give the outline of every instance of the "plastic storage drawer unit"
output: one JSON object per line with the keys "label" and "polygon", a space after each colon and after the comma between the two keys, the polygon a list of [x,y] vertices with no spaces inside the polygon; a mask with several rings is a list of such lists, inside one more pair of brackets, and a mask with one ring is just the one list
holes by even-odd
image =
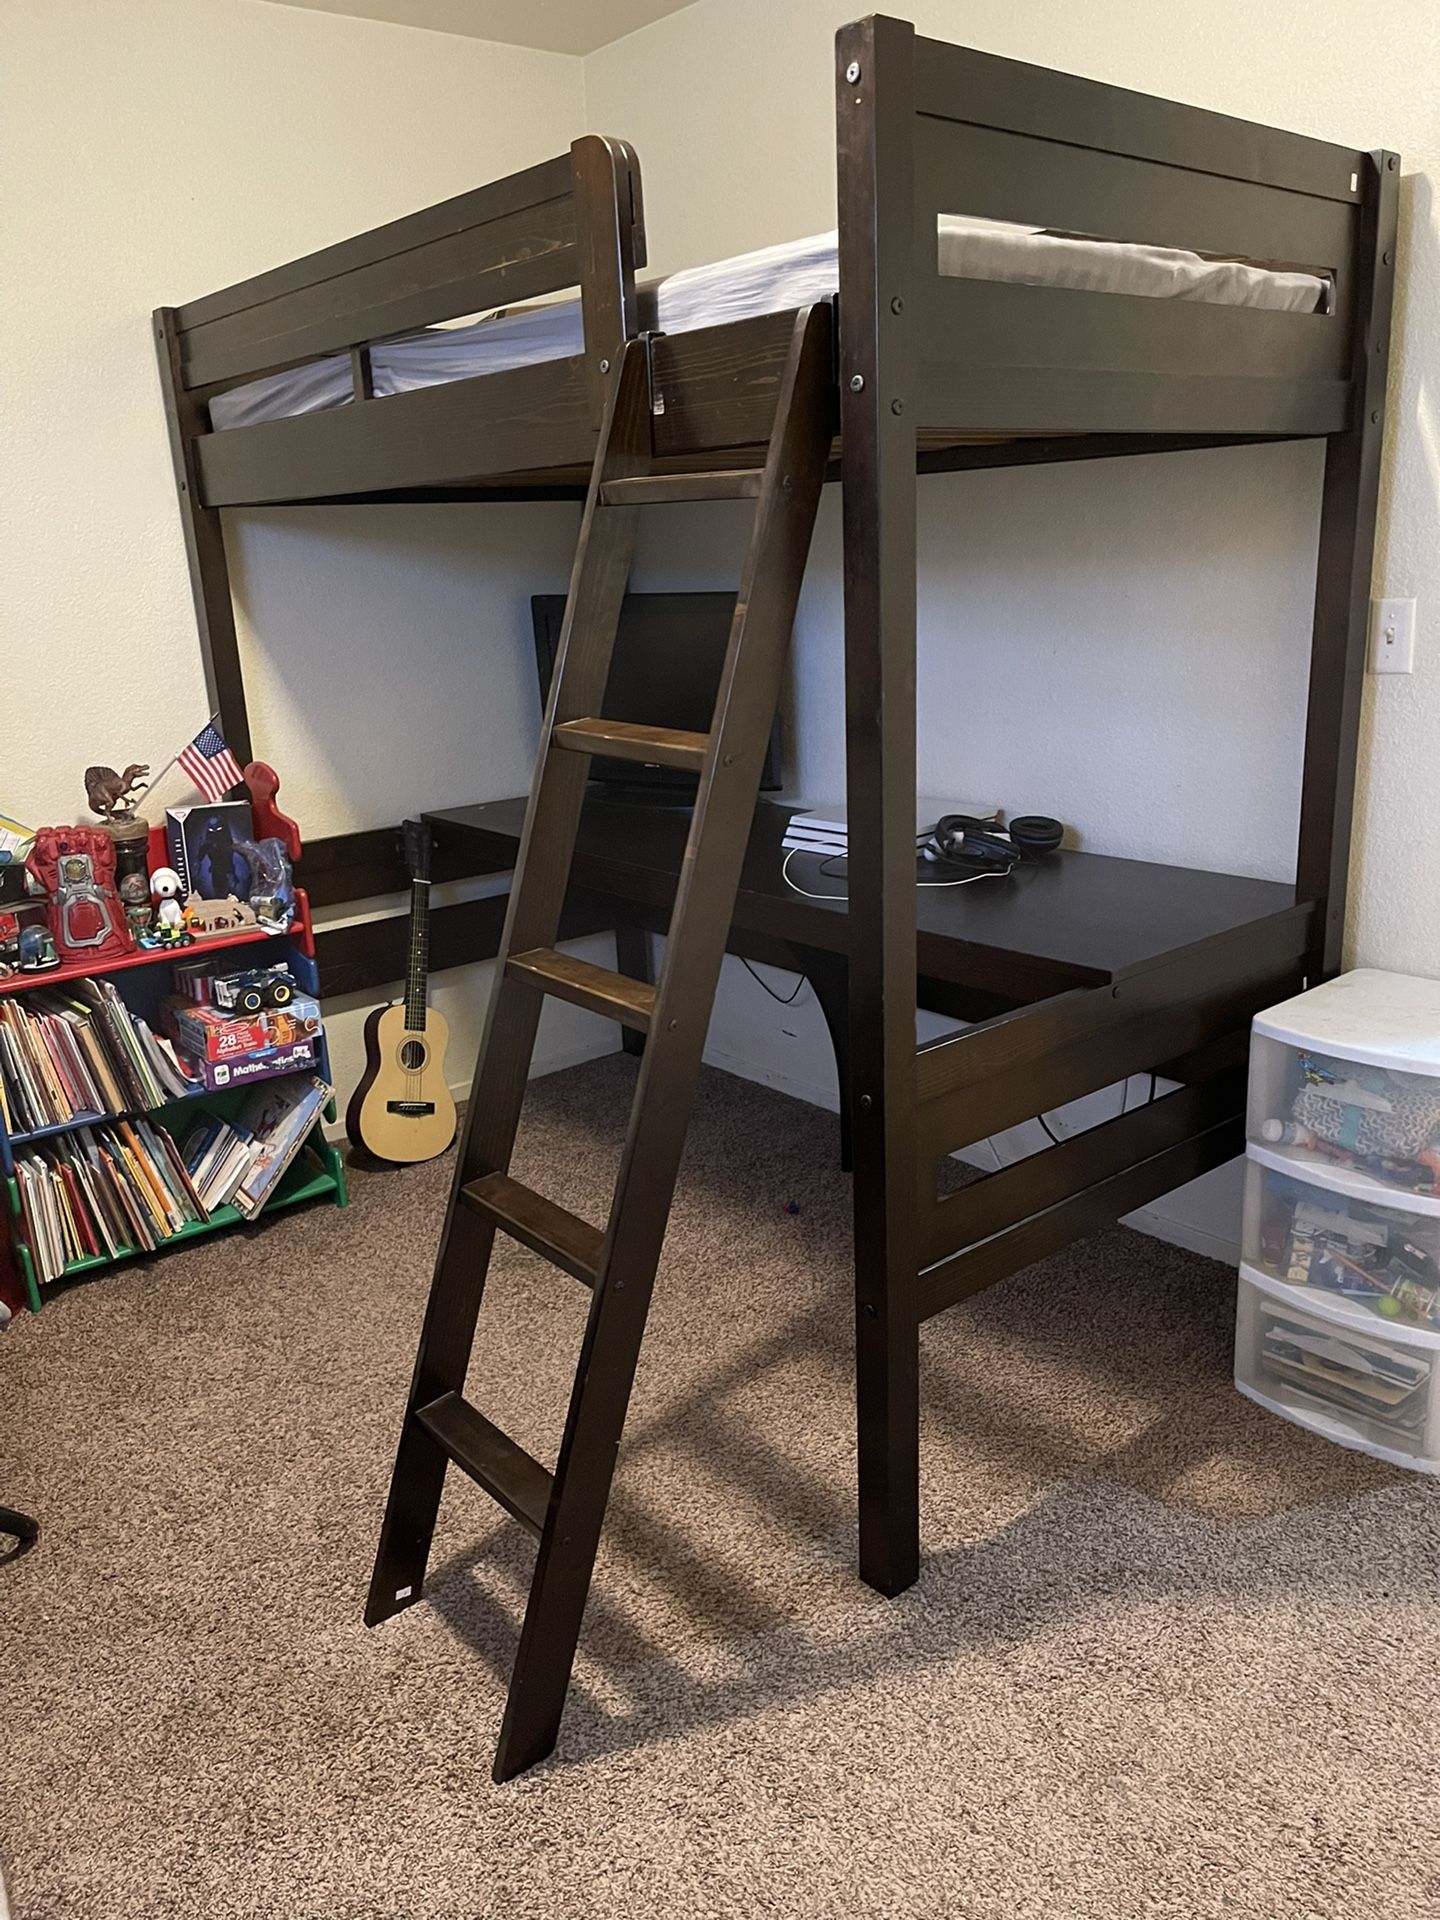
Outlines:
{"label": "plastic storage drawer unit", "polygon": [[1440,1471],[1440,986],[1434,981],[1361,969],[1256,1017],[1252,1034],[1244,1237],[1237,1326],[1236,1381],[1241,1391],[1276,1412],[1336,1441],[1425,1472]]}

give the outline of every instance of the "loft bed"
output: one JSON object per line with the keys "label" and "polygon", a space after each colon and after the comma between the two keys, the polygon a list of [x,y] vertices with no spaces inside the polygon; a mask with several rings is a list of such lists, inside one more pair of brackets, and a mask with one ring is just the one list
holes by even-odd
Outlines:
{"label": "loft bed", "polygon": [[[840,30],[836,44],[839,209],[832,476],[843,488],[850,882],[843,941],[848,973],[862,1574],[882,1591],[899,1591],[918,1574],[918,1331],[924,1318],[1239,1152],[1247,1026],[1254,1011],[1339,967],[1393,285],[1398,161],[918,37],[906,23],[878,16]],[[917,911],[914,881],[916,473],[1303,437],[1324,439],[1326,453],[1295,883],[1224,931],[1148,945],[1143,966],[1097,975],[1055,926],[1044,981],[1026,952],[976,938],[984,969],[950,1004],[978,1024],[916,1050]],[[219,517],[225,507],[584,496],[609,381],[625,341],[646,333],[655,399],[650,427],[657,471],[761,463],[801,302],[657,334],[667,295],[636,288],[646,249],[638,162],[624,142],[587,136],[565,156],[156,317],[174,460],[211,698],[240,757],[251,747]],[[940,1192],[941,1158],[1001,1128],[1146,1069],[1179,1089],[957,1193]],[[389,830],[326,841],[307,851],[306,880],[319,903],[373,896],[399,883]],[[580,312],[507,315],[504,336],[438,343],[450,376],[405,388],[430,346],[416,332],[494,307],[545,301],[578,284]],[[392,929],[347,931],[336,990],[395,977]],[[455,961],[495,952],[496,917],[474,902],[470,946],[436,933]],[[1220,283],[1278,295],[1259,307],[1220,299]],[[1141,253],[1168,284],[1138,286]]]}

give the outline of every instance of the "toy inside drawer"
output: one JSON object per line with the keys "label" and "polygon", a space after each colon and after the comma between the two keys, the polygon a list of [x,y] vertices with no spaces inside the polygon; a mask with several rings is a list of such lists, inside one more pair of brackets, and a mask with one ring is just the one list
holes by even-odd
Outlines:
{"label": "toy inside drawer", "polygon": [[1271,1149],[1295,1165],[1351,1175],[1403,1193],[1440,1195],[1440,1075],[1354,1061],[1333,1050],[1291,1044],[1257,1031],[1252,1035],[1247,1128],[1250,1143]]}
{"label": "toy inside drawer", "polygon": [[1345,1302],[1362,1320],[1440,1330],[1440,1201],[1417,1199],[1410,1207],[1372,1181],[1344,1188],[1335,1186],[1317,1169],[1300,1169],[1261,1148],[1249,1148],[1243,1251],[1245,1265],[1308,1294]]}

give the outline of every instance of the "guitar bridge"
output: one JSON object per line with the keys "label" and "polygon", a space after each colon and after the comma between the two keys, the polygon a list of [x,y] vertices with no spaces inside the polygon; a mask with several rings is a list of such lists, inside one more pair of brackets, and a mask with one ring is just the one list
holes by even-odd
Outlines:
{"label": "guitar bridge", "polygon": [[421,1117],[435,1114],[435,1103],[423,1101],[390,1100],[386,1102],[386,1112],[412,1117]]}

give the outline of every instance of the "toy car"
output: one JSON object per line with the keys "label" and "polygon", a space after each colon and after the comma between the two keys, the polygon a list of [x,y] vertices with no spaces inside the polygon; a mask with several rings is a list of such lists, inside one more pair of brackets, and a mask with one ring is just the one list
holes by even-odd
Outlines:
{"label": "toy car", "polygon": [[213,1005],[224,1010],[254,1014],[265,1008],[279,1008],[288,1005],[297,990],[297,984],[285,967],[273,966],[214,976],[211,983]]}

